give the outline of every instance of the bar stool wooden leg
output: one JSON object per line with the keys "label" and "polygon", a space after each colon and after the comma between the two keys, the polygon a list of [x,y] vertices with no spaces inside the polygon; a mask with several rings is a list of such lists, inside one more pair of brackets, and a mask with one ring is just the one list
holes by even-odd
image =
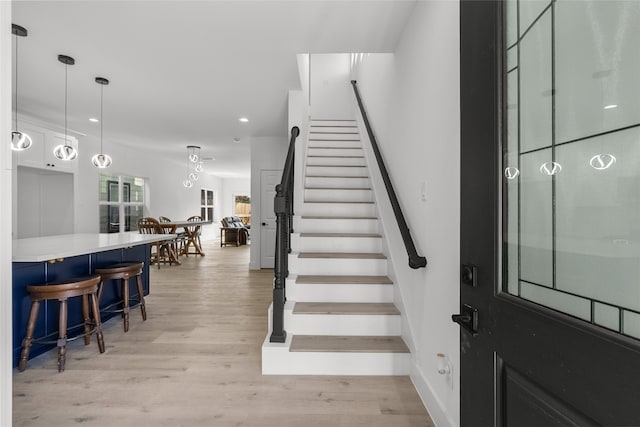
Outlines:
{"label": "bar stool wooden leg", "polygon": [[19,362],[18,370],[21,372],[25,370],[29,356],[30,351],[33,341],[33,337],[34,333],[40,305],[40,301],[32,301],[27,327],[25,338],[23,339],[21,356]]}
{"label": "bar stool wooden leg", "polygon": [[96,331],[96,335],[99,347],[99,353],[105,353],[105,347],[102,329],[100,313],[99,308],[98,298],[95,293],[90,293],[90,299],[93,310],[94,315],[93,323],[94,321],[94,327]]}
{"label": "bar stool wooden leg", "polygon": [[128,278],[123,278],[122,281],[123,306],[124,330],[124,332],[128,332],[129,328],[129,314],[130,310],[129,303],[129,287]]}
{"label": "bar stool wooden leg", "polygon": [[59,338],[57,343],[58,349],[58,371],[63,372],[65,368],[66,356],[67,330],[68,303],[67,299],[60,299],[59,328]]}
{"label": "bar stool wooden leg", "polygon": [[136,278],[140,304],[142,316],[143,321],[146,321],[147,317],[146,311],[146,307],[144,297],[144,293],[141,275],[137,275]]}
{"label": "bar stool wooden leg", "polygon": [[82,310],[84,322],[84,341],[85,345],[90,345],[91,320],[89,310],[88,295],[86,294],[82,296]]}

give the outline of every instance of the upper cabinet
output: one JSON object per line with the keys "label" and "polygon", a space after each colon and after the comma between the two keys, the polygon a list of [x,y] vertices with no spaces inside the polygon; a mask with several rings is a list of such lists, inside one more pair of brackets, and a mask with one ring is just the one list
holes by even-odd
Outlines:
{"label": "upper cabinet", "polygon": [[[54,170],[73,173],[77,171],[77,165],[79,160],[79,156],[75,160],[67,161],[59,160],[54,156],[53,151],[55,147],[65,142],[65,135],[61,133],[53,131],[30,124],[22,124],[19,129],[28,134],[32,139],[32,145],[29,149],[17,152],[13,152],[15,165]],[[69,144],[78,150],[78,140],[74,137],[67,135],[66,138]]]}

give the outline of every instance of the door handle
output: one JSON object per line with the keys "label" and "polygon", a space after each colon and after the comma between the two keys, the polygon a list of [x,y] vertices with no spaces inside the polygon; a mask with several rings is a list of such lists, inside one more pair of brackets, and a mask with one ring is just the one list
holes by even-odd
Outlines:
{"label": "door handle", "polygon": [[467,304],[464,304],[461,308],[461,313],[452,315],[452,321],[459,324],[459,325],[473,336],[478,335],[478,309]]}
{"label": "door handle", "polygon": [[261,225],[263,226],[267,226],[267,223],[266,222],[262,222]]}
{"label": "door handle", "polygon": [[461,281],[462,283],[473,287],[477,287],[477,277],[478,273],[477,270],[477,266],[472,265],[468,264],[463,264],[461,267]]}

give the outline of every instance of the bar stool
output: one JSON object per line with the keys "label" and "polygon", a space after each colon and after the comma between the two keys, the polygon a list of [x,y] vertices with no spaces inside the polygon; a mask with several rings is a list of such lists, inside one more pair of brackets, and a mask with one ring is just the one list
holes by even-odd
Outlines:
{"label": "bar stool", "polygon": [[133,307],[141,306],[143,322],[147,318],[141,274],[144,266],[143,262],[126,262],[116,264],[103,268],[99,268],[95,270],[96,274],[100,275],[101,281],[98,293],[98,301],[100,301],[103,291],[104,281],[121,279],[122,299],[122,309],[111,309],[113,304],[102,309],[102,312],[110,313],[113,312],[122,312],[124,320],[124,332],[129,331],[130,294],[129,289],[129,279],[133,277],[137,279],[138,298],[133,300],[137,302]]}
{"label": "bar stool", "polygon": [[[80,337],[84,337],[85,346],[90,343],[90,334],[96,332],[99,349],[100,353],[104,353],[105,349],[101,324],[98,301],[96,294],[100,280],[98,275],[54,282],[49,284],[31,285],[26,287],[32,302],[27,326],[26,335],[22,343],[22,350],[18,368],[20,372],[26,369],[32,343],[40,343],[47,344],[56,343],[58,348],[58,371],[63,372],[65,368],[66,354],[66,343]],[[45,341],[48,336],[35,339],[33,337],[41,301],[58,300],[60,304],[59,315],[59,337],[57,341]],[[68,298],[82,296],[82,312],[84,320],[84,333],[71,339],[67,339],[68,302]],[[89,298],[93,309],[93,322],[90,318],[89,308]]]}

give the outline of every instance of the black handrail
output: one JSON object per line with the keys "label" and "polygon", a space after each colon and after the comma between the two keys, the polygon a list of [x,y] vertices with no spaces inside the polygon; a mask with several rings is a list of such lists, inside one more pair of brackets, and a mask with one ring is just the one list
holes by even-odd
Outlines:
{"label": "black handrail", "polygon": [[293,199],[295,142],[300,130],[295,125],[291,130],[291,139],[280,184],[275,187],[276,193],[274,200],[274,211],[276,215],[276,238],[272,318],[272,333],[270,337],[270,342],[284,343],[286,339],[286,332],[284,328],[284,305],[286,301],[285,285],[288,274],[288,255],[291,251],[290,242],[290,237],[293,230]]}
{"label": "black handrail", "polygon": [[371,127],[357,87],[357,82],[353,79],[351,83],[353,87],[360,111],[362,115],[377,162],[379,168],[392,206],[409,259],[409,266],[414,269],[426,267],[427,261],[425,257],[418,255],[416,248],[400,206],[380,151],[374,134]]}

